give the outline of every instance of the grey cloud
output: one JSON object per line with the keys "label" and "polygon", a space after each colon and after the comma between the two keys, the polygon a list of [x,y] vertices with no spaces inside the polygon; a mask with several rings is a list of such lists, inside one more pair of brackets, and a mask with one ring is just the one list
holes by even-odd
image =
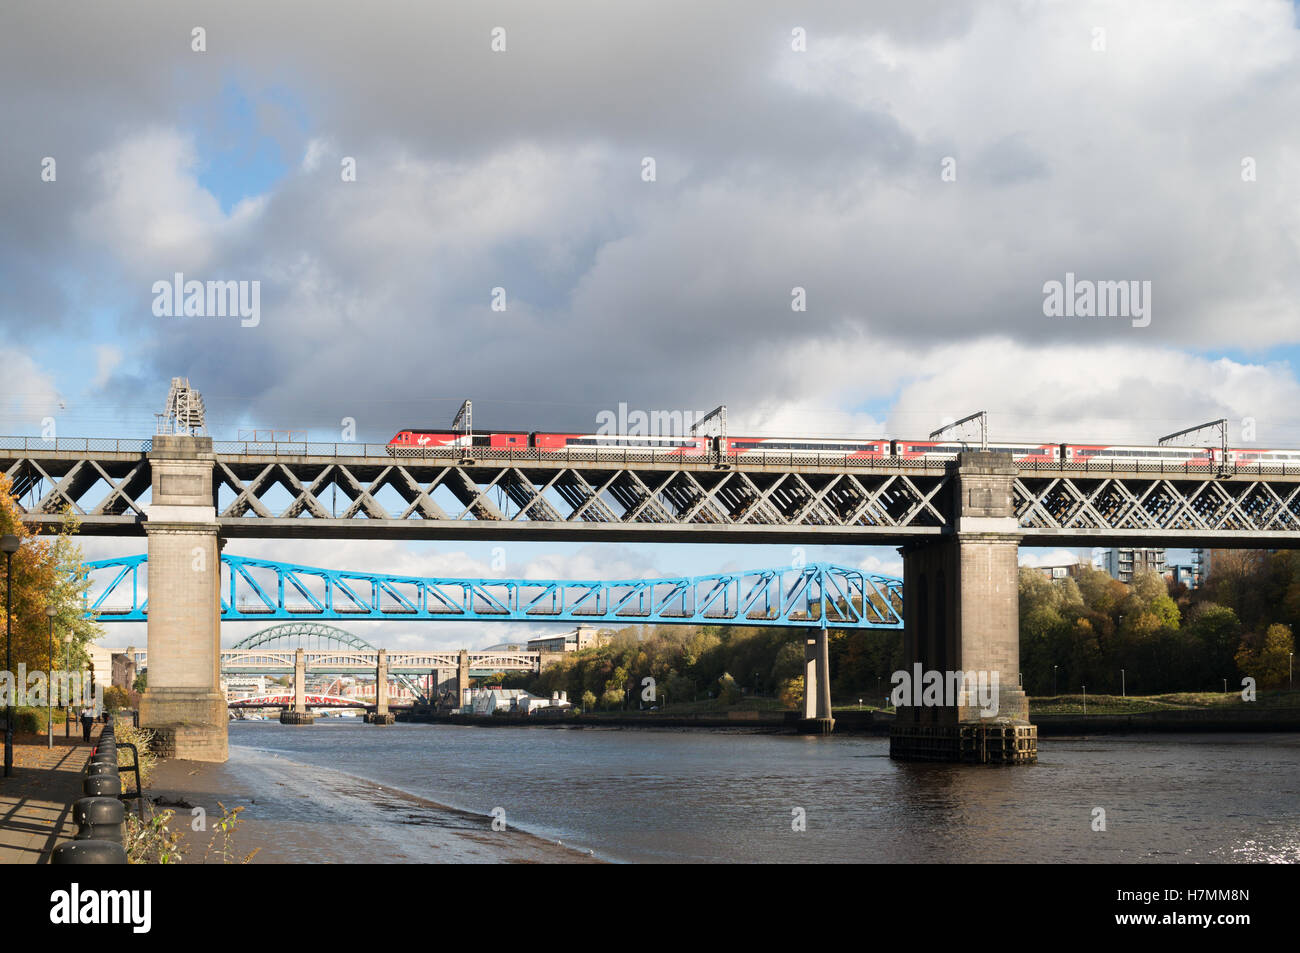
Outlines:
{"label": "grey cloud", "polygon": [[[370,440],[412,423],[444,423],[459,396],[474,396],[489,423],[533,428],[583,428],[620,400],[651,408],[695,409],[804,398],[819,368],[790,366],[788,356],[813,342],[828,350],[879,342],[911,352],[1001,334],[1037,346],[1133,340],[1126,323],[1053,322],[1042,317],[1042,283],[1065,275],[1154,280],[1157,307],[1148,339],[1195,346],[1293,341],[1294,251],[1267,236],[1299,179],[1283,116],[1300,94],[1295,37],[1280,42],[1267,71],[1254,71],[1243,33],[1222,38],[1240,64],[1230,146],[1216,146],[1214,129],[1193,121],[1182,93],[1171,116],[1157,97],[1172,94],[1168,67],[1154,84],[1140,64],[1116,58],[1068,68],[1034,60],[1068,24],[1069,11],[1024,10],[1003,16],[995,5],[811,3],[662,4],[642,8],[604,3],[393,4],[90,4],[65,17],[36,6],[0,12],[0,75],[8,89],[32,89],[0,105],[7,136],[0,144],[0,328],[30,350],[46,335],[74,333],[76,317],[94,305],[118,308],[129,354],[102,397],[108,402],[135,402],[177,372],[190,375],[227,431],[243,421],[330,429],[354,415]],[[143,242],[156,210],[87,217],[116,187],[97,176],[95,161],[151,130],[219,129],[222,98],[235,86],[253,99],[258,133],[270,137],[291,167],[247,226],[203,225],[203,248]],[[253,330],[211,319],[152,319],[149,284],[172,273],[262,280],[263,323]],[[999,83],[1006,59],[1039,68],[1040,98],[1003,116],[987,102],[975,122],[964,98]],[[922,97],[928,65],[960,64],[970,82]],[[1259,152],[1269,175],[1250,192],[1235,178],[1236,152]],[[60,183],[42,188],[35,163],[46,152],[60,156]],[[861,44],[870,36],[891,44],[903,65],[886,66]],[[312,140],[327,142],[314,172],[296,167]],[[340,156],[358,157],[358,182],[338,182]],[[959,182],[940,182],[939,160],[960,156]],[[492,55],[487,31],[506,26],[510,51]],[[808,29],[809,54],[788,50],[792,26]],[[208,53],[189,51],[191,26],[207,28]],[[659,182],[639,181],[643,155],[657,158]],[[490,312],[488,294],[506,286],[511,310]],[[808,289],[809,312],[789,310],[794,285]],[[819,84],[819,65],[832,47],[831,82]],[[1229,328],[1223,316],[1244,308],[1251,321]],[[1077,86],[1083,68],[1100,70],[1093,85]]]}

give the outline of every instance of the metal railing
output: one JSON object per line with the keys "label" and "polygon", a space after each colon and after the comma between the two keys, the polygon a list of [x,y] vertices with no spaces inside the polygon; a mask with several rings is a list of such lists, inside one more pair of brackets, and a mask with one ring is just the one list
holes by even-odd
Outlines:
{"label": "metal railing", "polygon": [[[494,463],[562,462],[567,465],[601,463],[630,465],[647,463],[726,468],[746,465],[933,472],[944,472],[951,459],[905,459],[893,456],[868,457],[823,453],[786,453],[676,454],[633,449],[585,449],[543,450],[536,448],[395,447],[389,444],[297,441],[287,442],[213,441],[213,452],[222,456],[324,457],[402,461],[449,461],[459,465]],[[1300,475],[1300,463],[1266,465],[1262,463],[1227,465],[1185,462],[1111,461],[1019,461],[1014,464],[1022,472],[1119,473],[1158,473],[1217,476],[1251,476]],[[86,437],[50,439],[0,436],[0,449],[28,453],[105,453],[148,454],[152,449],[152,439],[121,439]]]}

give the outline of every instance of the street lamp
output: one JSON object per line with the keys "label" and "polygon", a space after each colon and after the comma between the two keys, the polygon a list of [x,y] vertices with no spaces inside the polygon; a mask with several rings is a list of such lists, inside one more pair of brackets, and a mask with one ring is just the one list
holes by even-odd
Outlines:
{"label": "street lamp", "polygon": [[[6,555],[6,670],[13,679],[12,648],[12,617],[11,576],[12,556],[19,550],[20,540],[16,535],[5,535],[0,538],[0,550]],[[6,699],[6,723],[4,747],[4,776],[8,777],[12,775],[13,753],[13,742],[15,711],[13,704],[13,691],[10,690]]]}
{"label": "street lamp", "polygon": [[[71,644],[73,636],[70,629],[65,635],[63,640],[64,644],[64,667],[65,671],[70,671],[70,660]],[[65,737],[70,738],[72,715],[71,706],[65,706]],[[69,675],[67,684],[72,685],[70,675]],[[70,696],[68,701],[74,701]],[[73,695],[69,690],[69,696]]]}
{"label": "street lamp", "polygon": [[1125,669],[1121,668],[1122,693],[1122,697],[1126,697],[1126,676]]}
{"label": "street lamp", "polygon": [[1058,665],[1054,663],[1053,668],[1053,696],[1055,697],[1057,694],[1057,673]]}
{"label": "street lamp", "polygon": [[47,748],[52,748],[52,717],[54,678],[53,668],[54,664],[53,652],[54,648],[54,620],[58,610],[52,604],[45,609],[49,622],[49,645],[48,649],[49,667],[47,674]]}

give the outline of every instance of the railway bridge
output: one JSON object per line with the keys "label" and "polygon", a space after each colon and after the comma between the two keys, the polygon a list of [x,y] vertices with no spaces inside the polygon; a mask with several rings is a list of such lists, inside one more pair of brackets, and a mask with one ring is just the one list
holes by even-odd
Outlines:
{"label": "railway bridge", "polygon": [[[960,759],[991,742],[1005,760],[1031,760],[1037,743],[1018,676],[1017,546],[1127,546],[1288,547],[1300,542],[1300,467],[1256,467],[1214,470],[1166,463],[1065,463],[1017,465],[1009,454],[969,450],[950,462],[853,459],[824,453],[667,460],[639,450],[576,453],[429,447],[394,458],[385,444],[216,444],[208,437],[166,435],[143,441],[0,439],[0,470],[9,475],[26,524],[35,529],[56,529],[66,506],[78,514],[85,534],[145,536],[150,574],[148,624],[151,678],[142,705],[142,722],[158,729],[181,757],[215,760],[226,758],[224,701],[216,691],[221,617],[221,549],[227,540],[245,538],[525,539],[873,545],[898,545],[904,557],[905,647],[908,660],[928,671],[995,671],[1000,685],[995,717],[957,697],[954,703],[902,707],[891,737],[891,754],[899,758]],[[809,684],[813,718],[829,723],[824,612],[783,622],[808,627]]]}

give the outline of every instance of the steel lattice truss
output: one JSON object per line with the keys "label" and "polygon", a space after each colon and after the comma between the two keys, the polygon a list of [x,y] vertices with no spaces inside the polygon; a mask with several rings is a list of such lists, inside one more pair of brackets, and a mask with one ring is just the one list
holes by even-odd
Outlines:
{"label": "steel lattice truss", "polygon": [[[475,451],[476,459],[462,458],[459,451],[421,451],[418,457],[392,457],[384,446],[241,444],[213,460],[214,511],[222,536],[260,538],[534,539],[889,544],[953,532],[952,476],[945,465],[853,460],[834,455],[794,454],[757,461],[729,459],[668,462],[639,451],[569,458],[528,451]],[[1300,540],[1300,470],[1258,467],[1222,474],[1180,466],[1136,464],[1120,470],[1067,463],[1063,466],[1023,465],[1014,489],[1018,528],[1029,545],[1293,545]],[[24,438],[0,438],[0,471],[11,477],[13,493],[29,527],[53,529],[66,508],[78,516],[85,534],[143,535],[152,480],[148,441],[79,440],[45,444]]]}
{"label": "steel lattice truss", "polygon": [[1258,539],[1278,545],[1300,539],[1300,483],[1294,477],[1266,479],[1171,476],[1123,477],[1032,477],[1026,474],[1014,482],[1014,500],[1018,522],[1028,538],[1036,531],[1061,537],[1116,539],[1117,535],[1139,540],[1219,540],[1221,546]]}
{"label": "steel lattice truss", "polygon": [[[800,472],[789,470],[744,470],[664,465],[503,466],[351,463],[263,463],[254,468],[217,461],[217,479],[224,499],[217,516],[233,535],[260,530],[283,535],[311,534],[313,523],[334,523],[347,535],[470,535],[506,538],[560,533],[619,539],[670,535],[678,538],[725,537],[736,531],[789,538],[788,529],[892,531],[907,526],[938,532],[946,517],[936,500],[947,478],[943,475]],[[268,503],[273,491],[281,498],[278,506]]]}
{"label": "steel lattice truss", "polygon": [[[898,628],[902,626],[902,580],[826,563],[700,576],[645,580],[599,581],[431,578],[334,570],[222,554],[221,619],[226,620],[416,619],[430,621],[490,621],[719,624],[853,628]],[[84,563],[93,585],[86,611],[102,621],[140,621],[147,618],[147,592],[141,587],[148,557],[135,555]]]}
{"label": "steel lattice truss", "polygon": [[[856,540],[869,535],[938,534],[948,521],[947,475],[941,467],[888,470],[827,465],[815,455],[795,455],[776,464],[736,467],[703,462],[665,463],[634,452],[609,460],[469,461],[450,459],[218,456],[214,464],[214,506],[223,535],[256,537],[489,538],[690,539],[788,541],[814,534],[823,542]],[[0,470],[12,476],[14,494],[29,526],[53,527],[66,507],[79,516],[84,533],[116,535],[143,533],[151,482],[149,458],[127,452],[7,451],[0,447]]]}

